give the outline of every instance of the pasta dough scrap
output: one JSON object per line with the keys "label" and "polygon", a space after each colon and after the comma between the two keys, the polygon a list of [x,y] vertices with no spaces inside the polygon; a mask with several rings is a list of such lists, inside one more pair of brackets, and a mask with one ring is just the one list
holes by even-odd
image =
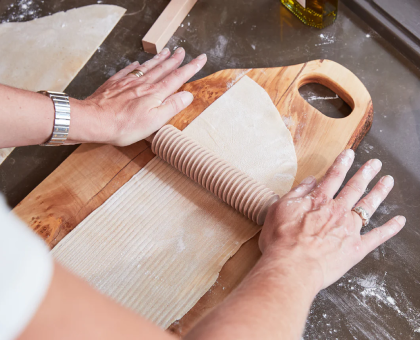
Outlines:
{"label": "pasta dough scrap", "polygon": [[[101,44],[127,10],[121,7],[112,5],[91,5],[62,12],[25,22],[11,23],[4,23],[0,25],[0,73],[0,83],[7,85],[32,91],[47,90],[62,92],[69,84]],[[0,164],[11,152],[14,148],[0,149]]]}
{"label": "pasta dough scrap", "polygon": [[[85,219],[52,250],[54,257],[65,266],[88,281],[91,285],[160,326],[164,329],[187,313],[215,282],[224,263],[238,250],[241,245],[257,233],[260,228],[156,156],[101,206]],[[235,85],[211,105],[183,131],[206,147],[211,149],[254,178],[262,182],[281,195],[290,190],[297,170],[297,160],[291,136],[267,93],[254,81],[245,76]]]}
{"label": "pasta dough scrap", "polygon": [[5,160],[8,155],[12,152],[14,148],[2,148],[4,149],[0,149],[0,164]]}

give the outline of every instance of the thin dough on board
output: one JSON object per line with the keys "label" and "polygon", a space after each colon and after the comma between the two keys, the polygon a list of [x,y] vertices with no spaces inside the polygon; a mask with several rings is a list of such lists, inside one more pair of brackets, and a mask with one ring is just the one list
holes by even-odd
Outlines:
{"label": "thin dough on board", "polygon": [[[32,91],[47,90],[62,92],[69,84],[105,39],[126,11],[123,7],[111,5],[92,5],[78,8],[25,22],[13,23],[5,23],[0,25],[0,73],[0,83],[7,85]],[[0,149],[0,164],[14,148]]]}
{"label": "thin dough on board", "polygon": [[[256,234],[260,228],[172,167],[157,157],[151,161],[101,206],[83,221],[51,251],[57,260],[101,291],[164,328],[187,313],[215,282],[223,265],[239,248],[242,244]],[[267,93],[251,79],[246,76],[210,106],[183,131],[206,147],[211,149],[254,178],[265,184],[281,195],[291,189],[297,169],[297,160],[291,136]]]}

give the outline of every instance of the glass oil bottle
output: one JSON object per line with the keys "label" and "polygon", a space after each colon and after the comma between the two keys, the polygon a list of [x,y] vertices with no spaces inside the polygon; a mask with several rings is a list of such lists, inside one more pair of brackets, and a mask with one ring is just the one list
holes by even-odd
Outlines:
{"label": "glass oil bottle", "polygon": [[337,16],[338,0],[281,0],[284,6],[297,16],[301,21],[310,26],[313,26],[319,28],[323,28],[327,26],[332,24],[335,20]]}

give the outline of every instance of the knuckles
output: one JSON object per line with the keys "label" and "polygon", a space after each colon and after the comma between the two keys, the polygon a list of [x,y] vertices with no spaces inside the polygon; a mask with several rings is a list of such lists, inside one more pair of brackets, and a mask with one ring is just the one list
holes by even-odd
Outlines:
{"label": "knuckles", "polygon": [[359,194],[362,194],[364,191],[354,182],[356,181],[351,181],[347,183],[345,187],[347,191],[348,190],[350,189],[352,190]]}
{"label": "knuckles", "polygon": [[327,173],[327,179],[328,177],[337,178],[337,177],[339,178],[343,176],[343,172],[337,167],[335,165],[331,167],[330,167]]}
{"label": "knuckles", "polygon": [[147,93],[156,92],[160,90],[161,90],[161,85],[158,83],[149,83],[147,84],[143,84],[140,86],[136,87],[136,91],[137,90],[139,94],[137,95],[140,96],[141,94],[142,93]]}
{"label": "knuckles", "polygon": [[174,70],[172,74],[176,77],[178,77],[182,76],[183,72],[184,71],[180,68],[178,69],[175,70],[175,72]]}
{"label": "knuckles", "polygon": [[179,102],[180,101],[178,101],[174,99],[170,99],[165,102],[165,105],[169,105],[171,106],[173,111],[175,112],[179,112],[182,108]]}
{"label": "knuckles", "polygon": [[311,198],[313,202],[313,206],[316,208],[319,208],[323,206],[332,201],[326,194],[320,191],[319,191],[308,196],[312,197]]}

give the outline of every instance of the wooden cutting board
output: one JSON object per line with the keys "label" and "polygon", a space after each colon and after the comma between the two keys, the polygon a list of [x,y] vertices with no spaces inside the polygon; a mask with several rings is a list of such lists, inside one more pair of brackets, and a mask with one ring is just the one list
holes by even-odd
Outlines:
{"label": "wooden cutting board", "polygon": [[[204,78],[184,85],[181,90],[187,90],[194,94],[195,99],[191,105],[171,120],[171,124],[181,129],[185,127],[243,76],[247,75],[259,84],[267,91],[293,136],[298,160],[298,171],[295,183],[310,175],[320,178],[340,152],[347,148],[356,148],[371,126],[373,115],[373,110],[369,93],[357,77],[343,66],[328,60],[316,60],[303,64],[277,68],[223,70]],[[154,157],[147,142],[141,141],[130,146],[121,148],[108,145],[88,144],[82,145],[71,155],[15,208],[14,212],[45,240],[52,248],[87,216],[96,209]],[[182,319],[174,323],[170,329],[174,334],[184,335],[196,321],[226,297],[238,284],[259,258],[260,254],[257,243],[258,235],[245,244],[241,248],[224,266],[216,283]],[[297,89],[308,83],[321,83],[337,93],[353,110],[347,118],[337,119],[327,117],[310,105],[300,95]]]}

